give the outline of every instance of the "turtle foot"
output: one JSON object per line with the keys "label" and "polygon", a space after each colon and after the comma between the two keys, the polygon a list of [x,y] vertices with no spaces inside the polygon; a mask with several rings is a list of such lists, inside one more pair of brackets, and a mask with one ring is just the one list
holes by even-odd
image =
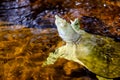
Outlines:
{"label": "turtle foot", "polygon": [[50,53],[48,58],[47,59],[43,64],[42,67],[43,65],[43,67],[47,65],[54,64],[54,63],[57,59],[59,56],[54,53]]}
{"label": "turtle foot", "polygon": [[63,52],[61,51],[64,51],[64,47],[61,47],[57,49],[56,48],[55,52],[51,52],[48,57],[46,61],[42,64],[43,67],[47,65],[54,64],[57,59],[60,58],[61,55],[63,55]]}

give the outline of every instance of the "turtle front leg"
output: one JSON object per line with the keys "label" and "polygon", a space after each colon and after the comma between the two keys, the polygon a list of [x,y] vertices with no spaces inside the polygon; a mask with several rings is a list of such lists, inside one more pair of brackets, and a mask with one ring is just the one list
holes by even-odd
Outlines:
{"label": "turtle front leg", "polygon": [[47,65],[54,64],[55,62],[56,60],[57,62],[58,57],[59,59],[61,55],[62,56],[64,54],[65,50],[65,46],[64,46],[62,47],[61,47],[55,50],[55,52],[51,52],[48,57],[46,61],[44,62],[42,66],[43,66],[43,67]]}
{"label": "turtle front leg", "polygon": [[99,76],[97,76],[98,80],[112,80],[114,79],[109,79]]}

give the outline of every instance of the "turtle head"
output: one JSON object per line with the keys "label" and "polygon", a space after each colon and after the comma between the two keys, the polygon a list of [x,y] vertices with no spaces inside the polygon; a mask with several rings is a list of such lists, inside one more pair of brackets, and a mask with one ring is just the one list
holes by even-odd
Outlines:
{"label": "turtle head", "polygon": [[69,23],[65,20],[56,15],[55,16],[55,24],[56,24],[59,35],[64,41],[69,42],[75,42],[79,39],[80,35],[73,29],[70,23]]}

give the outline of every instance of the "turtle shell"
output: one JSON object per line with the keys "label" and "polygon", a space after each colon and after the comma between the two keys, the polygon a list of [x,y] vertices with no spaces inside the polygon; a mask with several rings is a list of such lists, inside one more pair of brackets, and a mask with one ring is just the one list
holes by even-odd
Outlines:
{"label": "turtle shell", "polygon": [[97,35],[94,35],[86,33],[86,34],[81,35],[81,38],[79,44],[77,44],[76,55],[77,55],[77,59],[81,61],[89,70],[95,73],[100,76],[108,78],[111,78],[120,77],[120,61],[119,63],[120,59],[120,42],[116,42],[111,38],[101,36]]}

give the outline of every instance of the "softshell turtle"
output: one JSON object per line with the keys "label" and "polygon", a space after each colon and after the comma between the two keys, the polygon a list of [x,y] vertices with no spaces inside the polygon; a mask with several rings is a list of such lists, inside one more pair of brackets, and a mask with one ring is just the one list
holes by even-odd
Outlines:
{"label": "softshell turtle", "polygon": [[115,78],[120,77],[120,46],[120,42],[118,42],[114,41],[114,39],[107,37],[98,35],[94,35],[86,32],[85,31],[80,29],[80,26],[78,18],[73,21],[71,21],[71,24],[67,22],[63,19],[56,15],[55,18],[56,18],[55,23],[57,26],[58,31],[59,35],[66,43],[65,45],[55,50],[55,52],[51,53],[50,54],[46,61],[43,65],[53,64],[57,59],[58,58],[63,58],[74,61],[80,64],[81,64],[87,68],[87,69],[96,74],[99,80],[113,80],[113,78]]}

